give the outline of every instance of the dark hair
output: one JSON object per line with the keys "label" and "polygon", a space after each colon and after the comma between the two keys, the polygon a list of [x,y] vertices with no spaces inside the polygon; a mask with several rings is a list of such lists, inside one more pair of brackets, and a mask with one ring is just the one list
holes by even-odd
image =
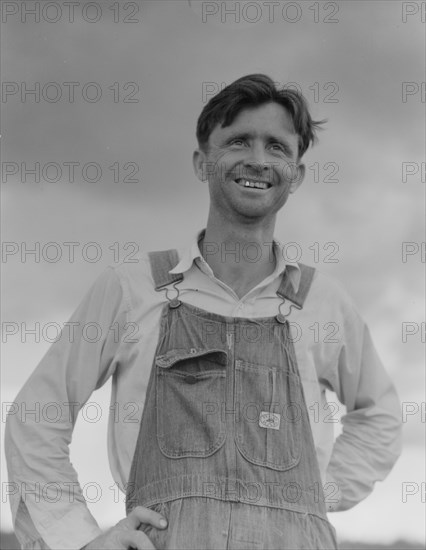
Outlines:
{"label": "dark hair", "polygon": [[253,107],[272,102],[279,104],[285,108],[291,116],[295,130],[299,138],[298,155],[300,159],[308,148],[310,144],[314,144],[317,140],[316,131],[325,121],[312,121],[306,100],[302,94],[293,89],[277,88],[271,78],[262,74],[253,74],[239,78],[210,99],[203,109],[198,119],[196,134],[200,149],[206,150],[211,132],[219,123],[223,127],[230,126],[236,117],[243,109]]}

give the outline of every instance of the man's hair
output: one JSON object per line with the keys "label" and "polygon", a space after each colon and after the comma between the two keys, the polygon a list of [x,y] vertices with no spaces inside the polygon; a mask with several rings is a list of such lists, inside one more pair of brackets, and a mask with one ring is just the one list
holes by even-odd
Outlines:
{"label": "man's hair", "polygon": [[271,78],[263,74],[251,74],[238,79],[226,87],[212,98],[204,107],[198,119],[196,135],[200,149],[207,151],[209,137],[214,128],[219,124],[223,127],[230,126],[239,113],[244,109],[257,107],[267,103],[276,103],[284,107],[291,117],[295,131],[298,136],[298,158],[301,158],[308,148],[310,144],[314,144],[317,140],[316,131],[325,121],[315,121],[311,118],[306,100],[302,94],[293,89],[285,88],[277,88]]}

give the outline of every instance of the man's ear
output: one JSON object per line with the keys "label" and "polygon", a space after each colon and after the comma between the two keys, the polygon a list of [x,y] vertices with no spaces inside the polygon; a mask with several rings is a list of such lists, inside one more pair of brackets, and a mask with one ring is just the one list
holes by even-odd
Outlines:
{"label": "man's ear", "polygon": [[298,163],[296,169],[296,173],[295,177],[291,182],[289,191],[290,193],[294,193],[302,183],[305,176],[305,165],[302,163]]}
{"label": "man's ear", "polygon": [[195,174],[199,180],[203,182],[207,181],[206,170],[206,154],[200,149],[196,149],[193,154],[193,166]]}

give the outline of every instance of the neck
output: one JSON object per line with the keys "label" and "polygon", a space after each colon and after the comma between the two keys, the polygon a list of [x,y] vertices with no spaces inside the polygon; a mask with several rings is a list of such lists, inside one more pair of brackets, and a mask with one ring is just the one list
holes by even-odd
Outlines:
{"label": "neck", "polygon": [[275,259],[273,247],[273,235],[275,224],[275,218],[266,223],[263,219],[261,224],[238,222],[229,223],[225,220],[219,220],[209,215],[206,231],[200,246],[202,256],[212,269],[215,276],[230,287],[241,297],[275,270]]}

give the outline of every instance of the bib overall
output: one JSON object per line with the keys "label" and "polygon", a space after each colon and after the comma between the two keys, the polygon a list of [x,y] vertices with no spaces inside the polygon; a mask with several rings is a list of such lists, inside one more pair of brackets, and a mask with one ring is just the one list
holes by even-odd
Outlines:
{"label": "bib overall", "polygon": [[[162,531],[142,523],[141,527],[157,549],[242,549],[337,549],[334,529],[327,519],[321,480],[311,429],[288,322],[278,310],[275,317],[247,319],[221,316],[179,301],[178,297],[165,304],[162,312],[159,339],[148,385],[145,404],[127,489],[126,508],[128,514],[137,505],[149,507],[163,514],[168,521],[168,527]],[[178,261],[175,250],[150,254],[151,267],[157,291],[182,280],[183,276],[168,273]],[[299,290],[296,295],[285,271],[277,295],[301,309],[315,270],[301,264],[302,274]]]}

